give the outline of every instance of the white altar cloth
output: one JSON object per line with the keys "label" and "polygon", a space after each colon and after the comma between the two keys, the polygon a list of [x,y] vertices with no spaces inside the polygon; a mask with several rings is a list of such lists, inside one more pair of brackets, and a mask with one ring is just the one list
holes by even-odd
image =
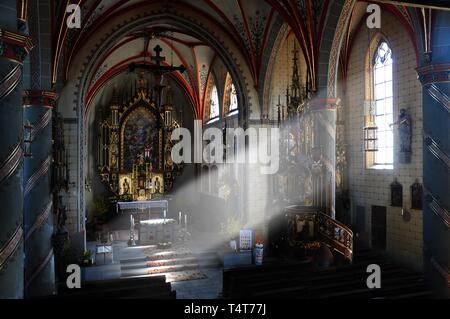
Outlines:
{"label": "white altar cloth", "polygon": [[166,200],[154,200],[152,201],[141,201],[121,202],[117,202],[116,209],[117,214],[120,210],[139,210],[155,208],[162,208],[168,211],[168,201]]}
{"label": "white altar cloth", "polygon": [[165,218],[167,219],[153,219],[140,221],[140,224],[146,226],[155,225],[164,225],[177,222],[173,219],[169,219]]}

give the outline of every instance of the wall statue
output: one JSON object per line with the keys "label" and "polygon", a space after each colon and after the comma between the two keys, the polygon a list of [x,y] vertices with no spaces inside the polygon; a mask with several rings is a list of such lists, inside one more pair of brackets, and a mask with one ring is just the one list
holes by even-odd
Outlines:
{"label": "wall statue", "polygon": [[399,151],[398,161],[403,164],[411,163],[412,145],[412,129],[410,116],[407,113],[406,109],[402,108],[400,111],[400,114],[398,118],[398,121],[393,124],[398,126],[398,132],[400,144]]}

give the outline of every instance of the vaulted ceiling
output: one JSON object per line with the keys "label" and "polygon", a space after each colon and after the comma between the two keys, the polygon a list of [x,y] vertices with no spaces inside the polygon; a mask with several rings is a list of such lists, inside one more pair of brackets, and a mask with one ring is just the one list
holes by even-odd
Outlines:
{"label": "vaulted ceiling", "polygon": [[[268,4],[259,0],[239,0],[215,1],[211,0],[169,1],[150,1],[134,0],[130,1],[116,0],[80,0],[82,21],[80,30],[68,30],[65,25],[67,17],[65,10],[65,1],[61,1],[59,7],[54,8],[58,15],[55,32],[59,33],[58,42],[54,44],[54,82],[62,72],[66,78],[79,52],[87,45],[98,30],[119,16],[125,16],[137,8],[153,4],[163,6],[174,6],[195,12],[214,27],[226,33],[230,39],[239,50],[241,55],[245,60],[241,62],[249,67],[253,81],[257,82],[262,61],[261,56],[274,19],[274,9]],[[116,40],[114,47],[104,54],[101,60],[96,61],[96,71],[90,80],[91,84],[86,103],[103,83],[102,77],[106,78],[125,69],[128,64],[133,61],[149,61],[154,54],[153,49],[158,43],[163,49],[163,53],[166,57],[166,63],[177,65],[183,64],[188,70],[182,75],[177,73],[178,81],[188,93],[196,108],[202,110],[207,80],[211,74],[214,64],[220,60],[215,49],[187,29],[170,23],[170,21],[162,21],[132,32]],[[157,35],[144,47],[146,38],[150,34]]]}
{"label": "vaulted ceiling", "polygon": [[[335,1],[329,0],[164,0],[78,0],[81,10],[81,29],[67,29],[66,23],[67,15],[65,9],[68,3],[74,1],[60,0],[53,8],[55,13],[53,55],[53,81],[68,78],[71,69],[78,62],[77,57],[85,50],[95,50],[93,39],[107,28],[114,30],[118,27],[117,20],[123,17],[122,28],[131,23],[130,17],[136,16],[136,12],[143,12],[153,6],[152,12],[169,12],[175,8],[184,15],[202,28],[208,29],[212,37],[220,37],[214,32],[221,33],[220,40],[226,48],[232,47],[235,60],[239,59],[235,72],[242,72],[242,65],[249,72],[249,84],[256,88],[260,85],[261,75],[268,63],[267,52],[271,53],[274,38],[279,30],[281,21],[287,23],[298,39],[313,81],[313,87],[317,84],[320,51],[328,19],[338,19],[340,12],[330,12]],[[206,82],[213,69],[213,65],[223,58],[210,43],[188,28],[167,20],[161,20],[144,25],[139,29],[133,29],[119,37],[114,36],[112,46],[102,54],[101,58],[96,59],[94,70],[90,75],[86,104],[109,77],[123,71],[130,62],[149,60],[154,53],[152,49],[158,44],[163,48],[167,63],[176,65],[183,64],[188,69],[185,73],[176,75],[178,83],[184,88],[199,114],[202,113]],[[349,50],[352,35],[363,18],[362,6],[357,6],[348,30],[343,50]],[[403,6],[384,5],[394,10],[407,21],[409,16],[407,11]],[[145,38],[149,35],[156,35],[146,44]]]}

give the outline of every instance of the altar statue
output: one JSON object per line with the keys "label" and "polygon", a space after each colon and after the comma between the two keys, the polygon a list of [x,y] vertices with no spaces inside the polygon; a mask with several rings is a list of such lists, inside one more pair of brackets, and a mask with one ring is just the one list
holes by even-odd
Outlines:
{"label": "altar statue", "polygon": [[156,177],[154,184],[156,193],[160,193],[161,189],[161,184],[158,177]]}
{"label": "altar statue", "polygon": [[127,180],[128,179],[124,179],[123,186],[123,194],[125,195],[129,195],[130,193],[130,186]]}

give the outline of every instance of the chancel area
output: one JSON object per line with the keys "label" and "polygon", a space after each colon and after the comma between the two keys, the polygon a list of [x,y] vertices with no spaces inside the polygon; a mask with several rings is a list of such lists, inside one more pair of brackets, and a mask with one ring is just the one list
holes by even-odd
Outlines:
{"label": "chancel area", "polygon": [[428,299],[449,297],[450,259],[450,8],[447,1],[267,0],[93,1],[3,0],[0,5],[0,215],[0,299],[220,299],[247,298],[260,299],[293,298]]}

